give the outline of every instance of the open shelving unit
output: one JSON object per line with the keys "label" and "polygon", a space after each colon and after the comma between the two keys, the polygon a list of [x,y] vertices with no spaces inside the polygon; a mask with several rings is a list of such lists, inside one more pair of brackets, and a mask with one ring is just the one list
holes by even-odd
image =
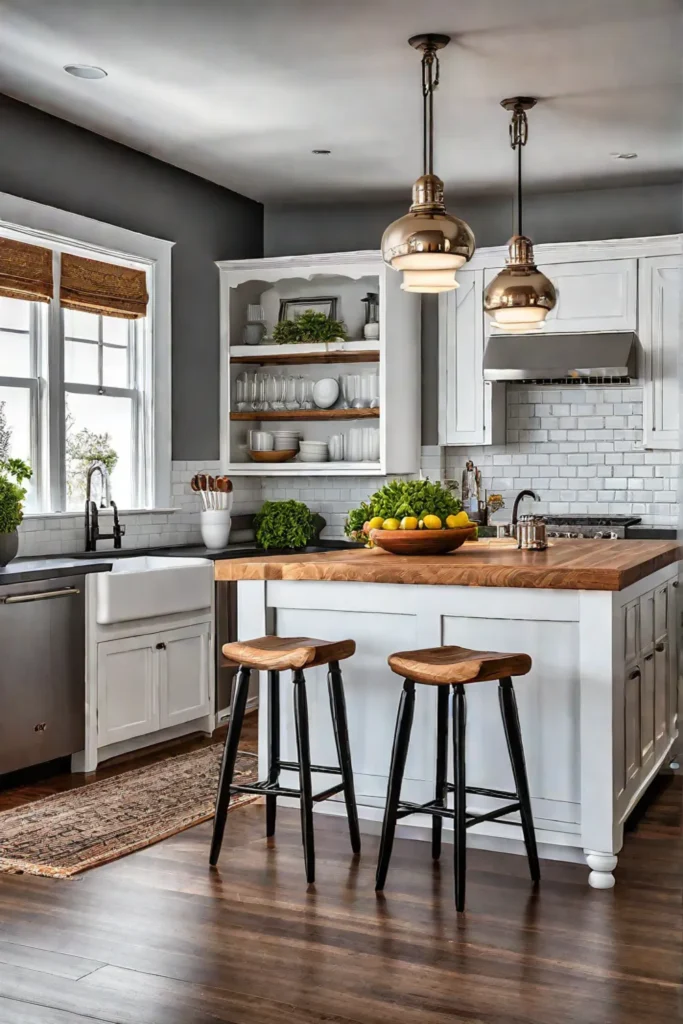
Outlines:
{"label": "open shelving unit", "polygon": [[[420,298],[400,290],[400,276],[385,265],[378,251],[359,252],[218,262],[221,286],[221,461],[223,473],[235,476],[371,476],[416,472],[419,466],[420,424]],[[379,408],[241,411],[232,408],[237,374],[249,368],[275,375],[305,375],[314,380],[373,369],[379,374]],[[377,462],[333,461],[309,464],[296,459],[282,463],[251,463],[246,448],[248,429],[264,424],[264,429],[297,421],[304,439],[327,440],[331,434],[345,433],[356,425],[378,428],[381,454]],[[280,301],[301,297],[312,298],[333,295],[338,299],[337,317],[344,321],[350,340],[320,344],[278,345],[267,340],[279,316]],[[249,304],[263,306],[267,328],[265,344],[247,345],[241,343]],[[380,340],[363,340],[364,308],[361,300],[369,292],[379,293]]]}

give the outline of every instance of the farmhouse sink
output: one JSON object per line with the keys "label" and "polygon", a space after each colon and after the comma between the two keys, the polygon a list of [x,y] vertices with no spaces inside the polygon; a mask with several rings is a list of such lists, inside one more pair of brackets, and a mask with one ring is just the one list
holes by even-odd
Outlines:
{"label": "farmhouse sink", "polygon": [[199,558],[156,557],[146,555],[114,559],[111,571],[97,574],[96,584],[97,602],[96,619],[101,625],[193,611],[208,608],[211,604],[214,577],[212,562]]}

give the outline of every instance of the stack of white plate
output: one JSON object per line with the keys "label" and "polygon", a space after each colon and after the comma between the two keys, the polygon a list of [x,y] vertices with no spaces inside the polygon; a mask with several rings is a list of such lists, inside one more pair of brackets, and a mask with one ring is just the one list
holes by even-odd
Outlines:
{"label": "stack of white plate", "polygon": [[277,430],[272,432],[274,439],[274,448],[277,451],[292,450],[298,450],[299,446],[299,439],[300,435],[298,430]]}
{"label": "stack of white plate", "polygon": [[299,445],[299,459],[303,462],[322,462],[328,460],[328,447],[326,441],[304,441],[302,440]]}

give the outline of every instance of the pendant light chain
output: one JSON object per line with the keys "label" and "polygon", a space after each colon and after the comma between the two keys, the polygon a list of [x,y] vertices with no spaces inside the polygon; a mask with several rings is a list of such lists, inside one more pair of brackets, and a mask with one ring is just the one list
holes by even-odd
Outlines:
{"label": "pendant light chain", "polygon": [[517,233],[519,237],[523,235],[523,198],[522,175],[522,150],[528,140],[528,121],[526,110],[519,104],[514,107],[511,122],[509,128],[510,143],[511,147],[517,154]]}
{"label": "pendant light chain", "polygon": [[434,129],[433,96],[435,89],[439,86],[440,64],[436,49],[432,47],[425,47],[422,59],[423,120],[423,174],[433,174],[434,156]]}

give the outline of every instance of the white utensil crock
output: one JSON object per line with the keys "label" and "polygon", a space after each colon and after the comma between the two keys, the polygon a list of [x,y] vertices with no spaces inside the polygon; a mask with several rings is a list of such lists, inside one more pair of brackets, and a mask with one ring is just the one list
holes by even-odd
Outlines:
{"label": "white utensil crock", "polygon": [[227,509],[210,510],[200,511],[200,522],[202,539],[207,549],[212,550],[219,550],[227,546],[231,528],[231,511]]}

